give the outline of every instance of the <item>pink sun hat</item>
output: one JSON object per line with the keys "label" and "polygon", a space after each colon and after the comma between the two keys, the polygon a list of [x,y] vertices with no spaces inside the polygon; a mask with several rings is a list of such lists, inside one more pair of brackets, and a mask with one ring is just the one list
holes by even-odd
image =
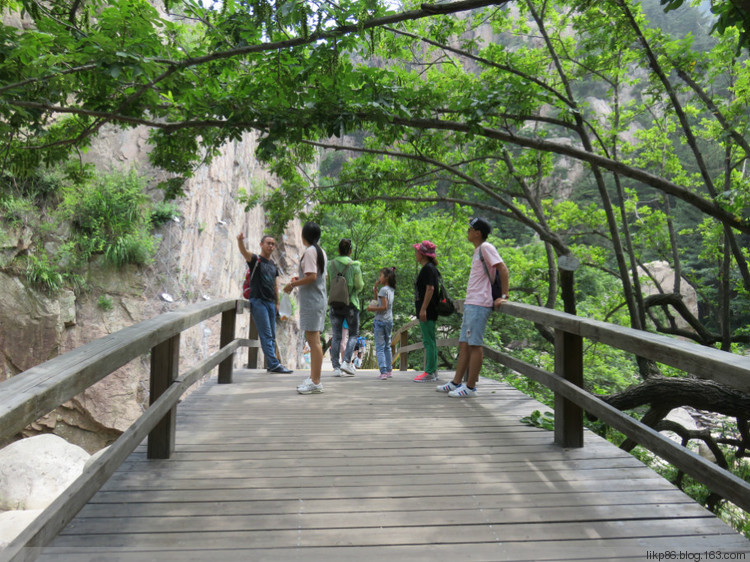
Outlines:
{"label": "pink sun hat", "polygon": [[424,256],[432,258],[436,258],[436,245],[428,240],[424,240],[423,242],[413,245],[414,249]]}

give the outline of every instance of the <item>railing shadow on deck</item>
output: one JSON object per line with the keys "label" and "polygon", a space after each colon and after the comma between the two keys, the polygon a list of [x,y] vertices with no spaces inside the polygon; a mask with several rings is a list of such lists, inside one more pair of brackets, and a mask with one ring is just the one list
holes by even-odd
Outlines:
{"label": "railing shadow on deck", "polygon": [[[750,358],[722,351],[669,337],[589,319],[546,308],[507,301],[499,307],[500,313],[554,329],[555,373],[549,372],[490,347],[482,346],[485,356],[545,386],[554,392],[554,411],[555,415],[554,442],[564,448],[584,447],[584,410],[673,465],[745,511],[750,512],[750,484],[726,470],[696,454],[653,429],[608,404],[583,388],[583,339],[632,353],[637,356],[680,369],[695,377],[715,381],[746,393],[750,392]],[[419,323],[414,319],[394,332],[392,342],[394,362],[399,361],[401,370],[408,369],[408,353],[424,348],[421,343],[408,344],[408,330]],[[437,346],[457,346],[458,339],[440,339]],[[459,302],[456,306],[461,313],[463,303]]]}
{"label": "railing shadow on deck", "polygon": [[[257,333],[251,317],[249,339],[235,338],[237,314],[241,314],[246,307],[246,300],[223,299],[193,305],[149,319],[89,343],[28,370],[0,383],[0,444],[8,442],[24,428],[132,360],[147,353],[151,355],[150,378],[150,405],[136,421],[15,539],[0,554],[0,562],[35,560],[40,550],[56,536],[147,436],[147,458],[169,458],[175,447],[176,408],[181,396],[202,377],[218,366],[218,384],[232,383],[234,353],[240,347],[249,347],[248,367],[258,366]],[[185,330],[221,313],[220,350],[180,375],[179,370],[180,335]]]}
{"label": "railing shadow on deck", "polygon": [[[150,406],[71,486],[39,515],[36,520],[0,553],[0,562],[34,560],[41,549],[56,536],[147,436],[149,458],[168,458],[174,450],[176,409],[183,392],[218,365],[218,384],[232,383],[233,355],[239,347],[250,347],[249,362],[257,361],[258,342],[253,339],[235,338],[236,317],[245,307],[245,300],[223,299],[193,305],[155,317],[89,343],[0,383],[0,443],[6,442],[25,427],[133,359],[151,352]],[[750,359],[674,339],[591,320],[544,308],[514,303],[504,303],[501,308],[502,313],[555,329],[555,373],[547,372],[486,346],[485,355],[555,391],[555,442],[562,447],[583,447],[583,410],[588,411],[744,509],[750,512],[750,485],[600,400],[581,388],[583,379],[582,342],[584,338],[630,352],[748,392],[750,388]],[[220,314],[221,318],[220,350],[180,375],[179,370],[180,334],[190,327]],[[407,365],[407,353],[422,348],[421,343],[408,345],[408,329],[413,322],[396,332],[394,339],[403,370]],[[437,345],[458,345],[457,339],[442,339]],[[249,335],[254,338],[252,321]]]}

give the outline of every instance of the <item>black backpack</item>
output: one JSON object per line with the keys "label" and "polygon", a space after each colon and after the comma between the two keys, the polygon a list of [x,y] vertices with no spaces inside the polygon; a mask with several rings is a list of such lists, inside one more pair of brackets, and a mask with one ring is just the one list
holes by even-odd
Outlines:
{"label": "black backpack", "polygon": [[456,310],[455,305],[448,295],[443,283],[442,277],[438,271],[439,288],[438,295],[438,302],[436,308],[438,316],[451,316]]}
{"label": "black backpack", "polygon": [[[351,263],[346,265],[343,271],[337,271],[335,276],[331,280],[328,301],[329,304],[336,312],[345,310],[350,304],[350,299],[348,285],[346,279],[346,273]],[[335,261],[332,264],[335,270],[337,269],[337,265]]]}
{"label": "black backpack", "polygon": [[504,294],[500,278],[499,272],[495,271],[495,276],[493,280],[480,249],[480,259],[487,275],[490,280],[492,296],[493,302]]}

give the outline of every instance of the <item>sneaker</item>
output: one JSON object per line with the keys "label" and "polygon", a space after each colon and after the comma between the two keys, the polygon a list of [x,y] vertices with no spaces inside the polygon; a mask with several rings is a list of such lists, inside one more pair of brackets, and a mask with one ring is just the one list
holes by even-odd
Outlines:
{"label": "sneaker", "polygon": [[442,385],[438,385],[435,389],[439,392],[443,392],[448,393],[455,390],[460,386],[455,384],[451,381],[447,383]]}
{"label": "sneaker", "polygon": [[294,371],[285,367],[281,364],[279,364],[279,365],[272,369],[267,369],[267,372],[271,373],[275,373],[286,374],[293,373]]}
{"label": "sneaker", "polygon": [[448,396],[461,398],[476,397],[477,393],[476,389],[469,389],[464,382],[459,387],[452,391],[448,392]]}
{"label": "sneaker", "polygon": [[421,375],[419,375],[412,380],[415,382],[433,382],[438,380],[438,373],[431,374],[424,371]]}
{"label": "sneaker", "polygon": [[386,373],[388,379],[392,378],[392,371],[388,371],[390,372]]}
{"label": "sneaker", "polygon": [[341,372],[342,370],[344,376],[355,376],[356,372],[356,368],[350,363],[348,362],[344,362],[341,366]]}
{"label": "sneaker", "polygon": [[314,383],[311,378],[307,378],[304,382],[297,387],[297,393],[304,394],[323,393],[323,385]]}
{"label": "sneaker", "polygon": [[342,377],[342,373],[341,369],[337,367],[337,368],[334,369],[333,373],[333,377]]}
{"label": "sneaker", "polygon": [[378,378],[380,380],[387,380],[389,377],[390,379],[389,373],[381,373]]}

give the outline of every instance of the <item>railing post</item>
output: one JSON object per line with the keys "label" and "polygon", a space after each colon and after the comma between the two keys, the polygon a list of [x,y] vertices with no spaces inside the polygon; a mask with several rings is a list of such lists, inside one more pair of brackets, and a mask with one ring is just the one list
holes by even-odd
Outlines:
{"label": "railing post", "polygon": [[[258,361],[258,347],[248,347],[248,357],[247,368],[251,369],[255,369],[259,368]],[[252,341],[258,341],[258,334],[257,327],[254,322],[253,317],[251,312],[249,322],[249,326],[248,339]]]}
{"label": "railing post", "polygon": [[[565,380],[583,388],[583,337],[557,329],[555,333],[555,373]],[[583,447],[583,411],[580,407],[556,393],[554,398],[555,410],[555,443],[565,448],[578,448]]]}
{"label": "railing post", "polygon": [[[408,371],[408,352],[400,351],[400,371]],[[408,331],[404,330],[400,336],[400,345],[401,349],[405,348],[408,344]]]}
{"label": "railing post", "polygon": [[[222,348],[230,343],[235,339],[236,321],[236,308],[222,312],[220,334],[220,348]],[[218,373],[218,384],[228,384],[232,382],[234,353],[219,364]]]}
{"label": "railing post", "polygon": [[[149,401],[151,405],[164,393],[178,376],[179,370],[180,333],[159,344],[152,348],[151,356],[150,391]],[[147,444],[147,458],[154,459],[169,459],[175,448],[176,406],[165,415],[148,435]]]}
{"label": "railing post", "polygon": [[396,346],[394,340],[392,339],[389,343],[391,350],[392,363],[391,363],[390,367],[392,370],[396,361]]}
{"label": "railing post", "polygon": [[558,262],[560,289],[564,307],[564,311],[569,314],[576,315],[575,280],[575,273],[581,263],[576,257],[571,254],[558,256]]}

